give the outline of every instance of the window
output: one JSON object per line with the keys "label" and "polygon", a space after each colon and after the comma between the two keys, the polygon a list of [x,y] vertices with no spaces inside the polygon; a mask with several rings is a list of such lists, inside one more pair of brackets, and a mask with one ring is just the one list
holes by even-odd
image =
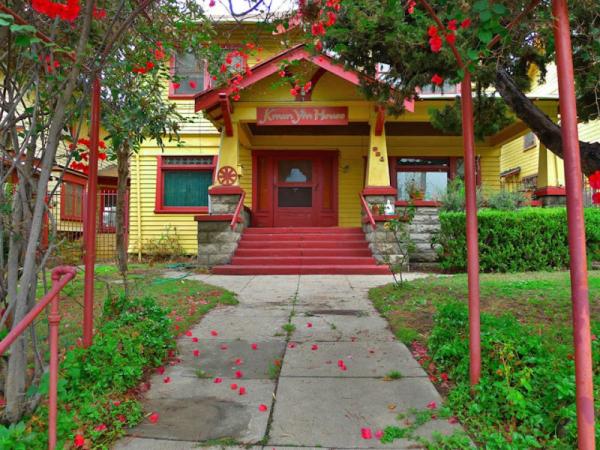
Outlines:
{"label": "window", "polygon": [[100,193],[100,231],[104,233],[114,233],[116,229],[116,217],[117,195],[116,190],[112,189],[108,190],[102,190]]}
{"label": "window", "polygon": [[[397,188],[397,200],[402,201],[416,200],[437,201],[446,191],[449,180],[456,178],[464,178],[464,163],[463,158],[448,157],[441,158],[397,157],[392,163],[392,171],[391,175],[392,185]],[[480,184],[479,169],[479,158],[477,164],[477,183]]]}
{"label": "window", "polygon": [[216,161],[216,156],[158,156],[158,163],[156,202],[155,213],[202,213],[208,211],[208,189],[213,183]]}
{"label": "window", "polygon": [[84,185],[79,183],[63,181],[61,188],[61,220],[70,221],[83,221],[83,207]]}
{"label": "window", "polygon": [[206,68],[206,63],[203,61],[198,61],[194,55],[189,53],[185,54],[173,56],[171,60],[171,69],[175,82],[170,83],[170,97],[189,97],[205,90],[207,86],[208,75]]}
{"label": "window", "polygon": [[537,142],[537,140],[536,135],[532,132],[528,132],[530,133],[525,134],[523,138],[523,149],[526,150],[530,149],[536,146]]}

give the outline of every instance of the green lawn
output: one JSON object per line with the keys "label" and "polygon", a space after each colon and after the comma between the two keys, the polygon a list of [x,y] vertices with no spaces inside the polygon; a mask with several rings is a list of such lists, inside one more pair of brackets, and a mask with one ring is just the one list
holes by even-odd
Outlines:
{"label": "green lawn", "polygon": [[[445,398],[446,404],[439,414],[458,418],[474,442],[488,449],[552,448],[576,448],[575,391],[569,276],[567,272],[538,273],[486,274],[481,276],[482,342],[482,380],[473,397],[470,392],[468,373],[469,361],[468,346],[467,275],[431,277],[406,283],[401,287],[390,285],[370,290],[370,297],[376,307],[389,321],[397,337],[409,346]],[[600,332],[600,272],[594,270],[589,276],[591,316],[592,320],[596,415],[600,409],[600,343],[594,336]],[[390,442],[408,432],[400,419],[385,432]],[[430,448],[462,448],[458,444],[438,444]]]}
{"label": "green lawn", "polygon": [[[170,310],[172,319],[179,318],[176,323],[182,333],[199,321],[201,317],[218,304],[233,304],[237,302],[233,293],[187,278],[195,273],[181,268],[182,278],[163,278],[162,274],[169,268],[164,264],[130,264],[128,278],[130,297],[154,297],[159,305]],[[66,347],[76,344],[82,333],[84,271],[79,271],[75,279],[65,286],[61,294],[60,308],[61,320],[59,331],[61,346]],[[107,298],[115,298],[123,292],[121,278],[115,265],[97,265],[95,269],[95,298],[94,308],[95,326],[99,325],[98,321]],[[41,314],[36,329],[44,343],[47,333],[47,315]],[[38,291],[38,299],[42,296],[44,291],[41,282]]]}

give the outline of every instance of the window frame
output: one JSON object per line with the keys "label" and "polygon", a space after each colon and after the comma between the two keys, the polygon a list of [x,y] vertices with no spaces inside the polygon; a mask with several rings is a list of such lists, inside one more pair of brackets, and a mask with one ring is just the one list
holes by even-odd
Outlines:
{"label": "window frame", "polygon": [[[178,171],[212,171],[212,180],[214,185],[218,160],[218,155],[199,155],[187,154],[185,155],[161,155],[157,156],[157,166],[156,189],[155,205],[154,214],[197,214],[208,213],[208,206],[193,207],[173,206],[164,206],[164,173]],[[168,158],[171,157],[212,157],[212,164],[165,164],[162,158]]]}
{"label": "window frame", "polygon": [[[114,196],[115,202],[115,208],[116,208],[117,194],[117,189],[115,188],[105,189],[100,189],[99,212],[98,231],[103,233],[112,234],[116,232],[116,224],[113,226],[109,225],[104,222],[104,209],[106,206],[106,199],[108,195]],[[128,204],[127,200],[125,209],[128,210]],[[116,209],[115,210],[115,217],[116,215]]]}
{"label": "window frame", "polygon": [[[169,81],[168,86],[168,99],[175,99],[190,100],[195,98],[199,94],[205,91],[211,87],[210,79],[210,75],[208,71],[208,65],[206,60],[202,60],[204,68],[203,81],[203,85],[201,90],[194,94],[180,94],[176,93],[172,81]],[[176,59],[177,55],[171,55],[169,62],[169,72],[171,79],[176,76],[175,67],[176,69]]]}
{"label": "window frame", "polygon": [[[83,222],[85,205],[84,204],[85,188],[87,183],[86,180],[81,179],[74,177],[64,177],[61,183],[60,204],[60,217],[61,221]],[[81,205],[81,215],[79,216],[72,214],[66,210],[67,185],[75,185],[80,186],[82,190]]]}
{"label": "window frame", "polygon": [[[391,185],[397,189],[397,172],[444,172],[448,173],[448,182],[454,180],[457,176],[458,159],[465,159],[461,156],[433,156],[411,155],[398,156],[390,157],[390,177]],[[402,165],[399,161],[404,158],[413,159],[448,159],[448,166],[440,164],[434,165],[416,165],[412,166],[406,165]],[[439,206],[440,202],[436,200],[427,200],[416,200],[412,202],[418,206]],[[476,170],[477,174],[476,179],[477,186],[481,187],[481,171],[480,156],[476,155]],[[398,206],[407,206],[411,201],[396,199],[395,204]]]}
{"label": "window frame", "polygon": [[[536,135],[531,131],[523,135],[522,140],[523,138],[523,151],[525,152],[532,149],[537,148],[538,144],[538,139]],[[527,140],[528,136],[532,136],[533,140],[531,144],[528,145]]]}

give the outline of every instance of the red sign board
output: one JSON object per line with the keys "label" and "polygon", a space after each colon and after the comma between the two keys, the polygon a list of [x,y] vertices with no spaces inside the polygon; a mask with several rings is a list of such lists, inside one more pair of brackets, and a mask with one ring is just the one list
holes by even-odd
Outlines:
{"label": "red sign board", "polygon": [[257,125],[297,125],[301,126],[314,125],[348,125],[348,107],[315,107],[295,106],[293,107],[257,107]]}

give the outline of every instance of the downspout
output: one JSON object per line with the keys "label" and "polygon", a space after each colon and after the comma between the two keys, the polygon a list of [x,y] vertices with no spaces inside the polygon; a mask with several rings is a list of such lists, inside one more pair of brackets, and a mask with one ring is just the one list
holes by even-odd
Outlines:
{"label": "downspout", "polygon": [[142,231],[141,224],[142,226],[141,211],[141,188],[140,165],[140,158],[139,153],[136,152],[136,177],[137,191],[136,196],[137,206],[136,210],[137,214],[137,228],[138,250],[138,262],[142,262]]}

